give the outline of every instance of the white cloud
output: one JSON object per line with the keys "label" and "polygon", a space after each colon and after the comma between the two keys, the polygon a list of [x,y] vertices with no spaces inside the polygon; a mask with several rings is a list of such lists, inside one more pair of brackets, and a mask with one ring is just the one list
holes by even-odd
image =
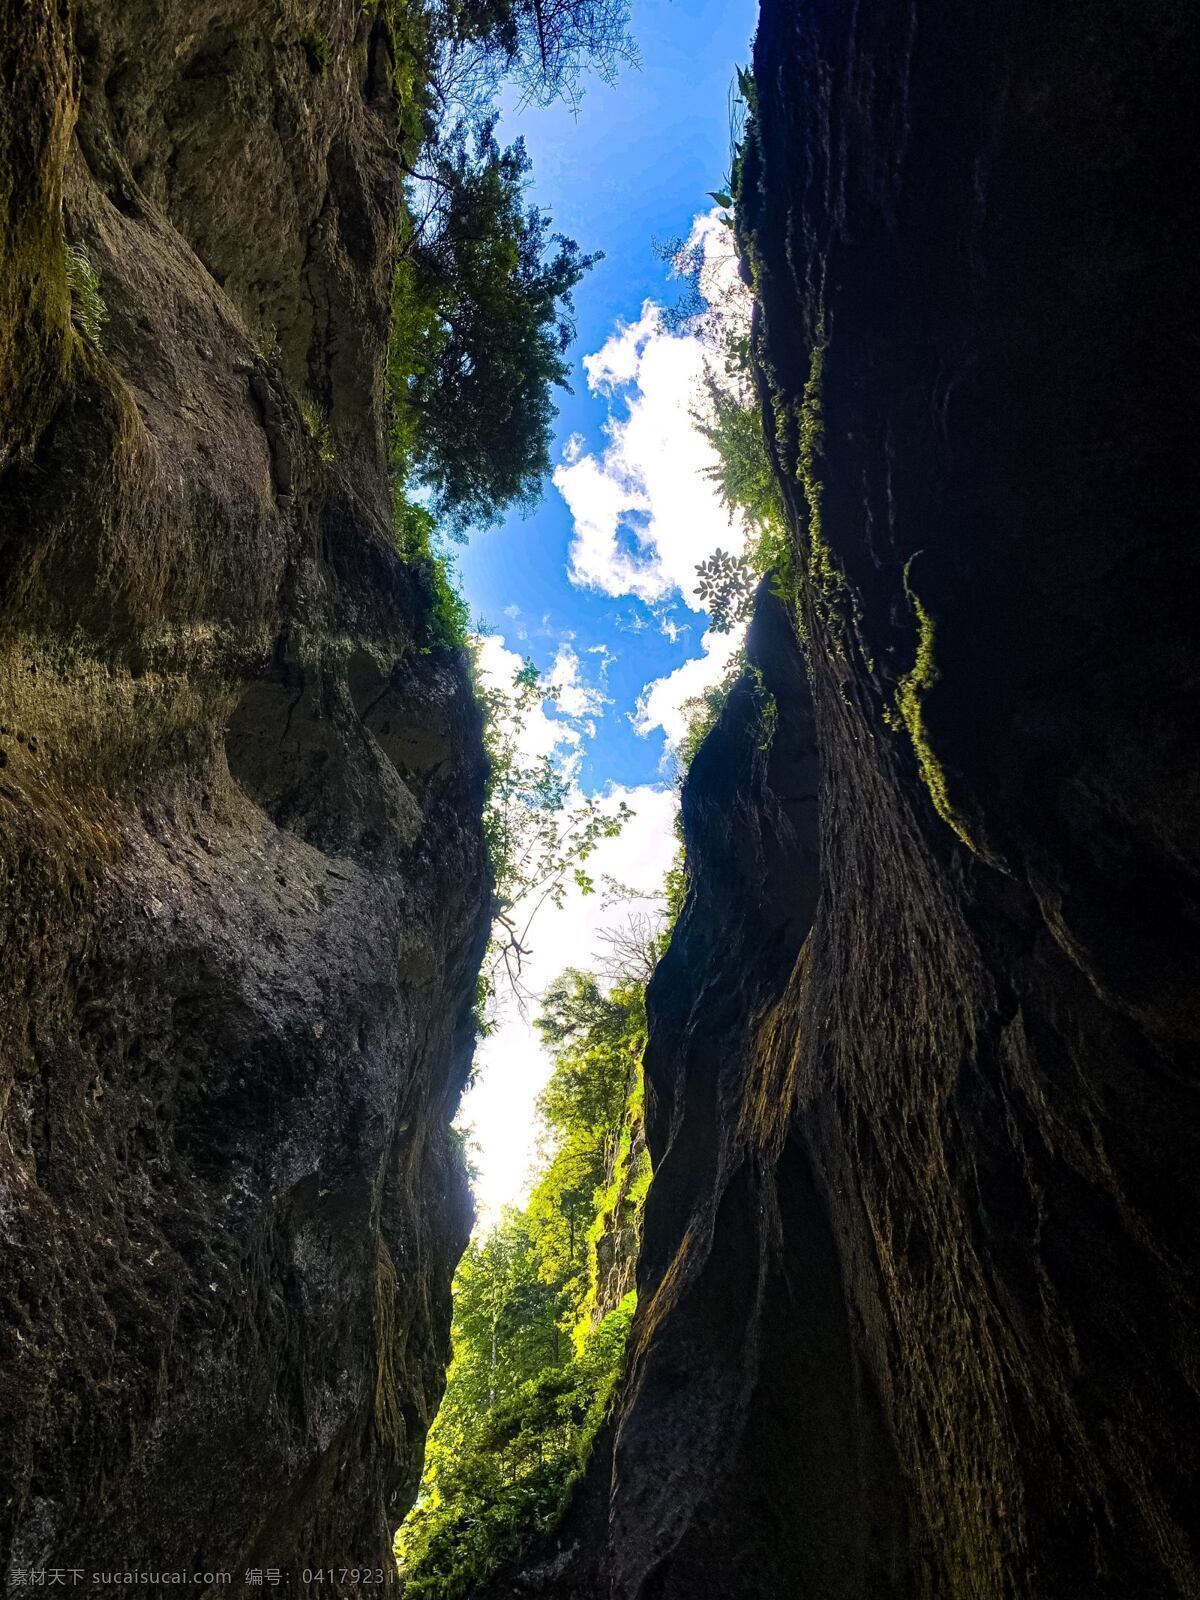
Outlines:
{"label": "white cloud", "polygon": [[703,653],[686,661],[667,676],[652,681],[645,686],[632,717],[635,728],[643,737],[659,729],[663,733],[667,752],[676,749],[682,741],[694,708],[687,704],[722,681],[741,642],[742,632],[720,634],[708,631],[701,640]]}
{"label": "white cloud", "polygon": [[587,647],[586,653],[597,657],[597,666],[602,683],[606,681],[608,673],[612,665],[618,659],[606,643],[601,643]]}
{"label": "white cloud", "polygon": [[[636,323],[621,324],[598,352],[583,358],[589,389],[624,408],[611,414],[605,428],[608,442],[599,455],[588,450],[577,436],[571,440],[553,479],[570,510],[574,525],[569,568],[572,581],[615,596],[630,595],[651,603],[678,592],[697,610],[695,567],[718,547],[740,551],[746,538],[743,525],[723,508],[707,470],[716,464],[714,452],[695,426],[691,415],[701,397],[706,348],[695,332],[666,327],[661,306],[647,300]],[[701,259],[700,287],[709,298],[732,302],[735,316],[744,313],[747,298],[739,288],[729,235],[712,214],[696,218],[688,245]]]}
{"label": "white cloud", "polygon": [[722,219],[724,214],[718,208],[694,217],[691,230],[681,255],[698,259],[700,264],[699,291],[710,306],[718,307],[726,323],[738,318],[748,329],[752,305],[752,297],[747,287],[741,281],[732,231]]}
{"label": "white cloud", "polygon": [[601,690],[582,682],[579,657],[569,643],[563,643],[559,648],[549,674],[549,682],[556,695],[555,705],[563,716],[575,719],[590,719],[603,714],[604,705],[611,703]]}
{"label": "white cloud", "polygon": [[[583,737],[595,736],[595,720],[612,701],[598,688],[584,681],[578,656],[569,638],[560,643],[545,680],[549,692],[542,704],[525,717],[517,750],[524,759],[533,760],[579,747]],[[490,634],[477,637],[478,669],[488,684],[504,693],[512,705],[516,702],[515,674],[525,665],[525,657],[507,646],[502,635]],[[599,669],[603,672],[608,660],[602,658]]]}
{"label": "white cloud", "polygon": [[569,436],[563,447],[563,459],[569,465],[576,461],[586,448],[586,439],[576,431]]}
{"label": "white cloud", "polygon": [[[701,615],[694,568],[718,547],[737,552],[744,546],[744,530],[722,507],[707,472],[716,457],[691,417],[700,399],[705,347],[695,331],[670,329],[659,306],[647,300],[636,321],[619,325],[600,350],[584,358],[589,389],[609,402],[606,442],[597,452],[577,433],[568,440],[554,480],[574,519],[568,571],[573,583],[646,603],[611,617],[616,630],[635,637],[655,625],[675,644],[692,625],[679,619],[678,600]],[[464,1102],[459,1122],[474,1133],[478,1171],[476,1194],[483,1225],[526,1190],[537,1142],[536,1099],[552,1068],[531,1020],[546,986],[569,965],[593,969],[605,953],[600,935],[657,900],[607,902],[603,891],[586,896],[572,884],[560,909],[545,905],[530,928],[521,978],[531,997],[526,1016],[509,996],[495,1033],[478,1046],[476,1079]],[[601,687],[616,655],[607,645],[591,645],[581,654],[561,634],[549,678],[557,696],[531,718],[521,745],[527,757],[557,752],[572,777],[579,772],[581,752],[609,701]],[[603,841],[588,862],[588,873],[599,886],[606,876],[657,897],[675,853],[676,794],[673,785],[610,789],[603,799],[613,807],[623,800],[636,812],[617,838]],[[699,655],[644,687],[631,720],[642,735],[661,731],[668,752],[681,741],[688,721],[686,703],[723,678],[741,635],[721,635],[704,632]],[[714,214],[696,219],[689,244],[702,258],[700,285],[710,300],[733,298],[735,316],[749,304],[737,284],[728,230],[719,227]],[[481,640],[481,668],[508,692],[522,658],[497,635]]]}
{"label": "white cloud", "polygon": [[631,610],[627,615],[618,614],[614,616],[614,624],[618,630],[636,635],[645,631],[650,625],[648,618],[641,612]]}
{"label": "white cloud", "polygon": [[678,623],[670,612],[664,612],[659,615],[659,622],[660,632],[674,644],[685,634],[691,631],[692,627],[690,623]]}
{"label": "white cloud", "polygon": [[[570,754],[581,744],[581,732],[569,717],[552,714],[547,709],[548,704],[553,710],[553,702],[547,701],[524,716],[517,750],[523,760],[533,762],[557,753],[564,756],[569,769],[577,763],[577,755]],[[513,678],[524,664],[524,657],[506,646],[501,634],[480,635],[476,641],[478,670],[490,686],[501,691],[514,705],[518,697]]]}
{"label": "white cloud", "polygon": [[[649,907],[653,900],[607,903],[602,891],[586,897],[573,885],[561,910],[546,906],[531,927],[522,977],[535,1000],[526,1017],[508,997],[496,1032],[479,1044],[475,1081],[464,1100],[458,1123],[474,1135],[479,1176],[474,1188],[482,1226],[490,1223],[504,1204],[519,1200],[526,1191],[537,1140],[536,1099],[552,1068],[532,1021],[537,999],[566,967],[593,968],[604,953],[601,931],[622,926],[632,911]],[[623,800],[636,813],[616,838],[602,841],[587,866],[598,885],[604,875],[656,895],[675,850],[674,824],[677,802],[673,789],[649,786],[613,787],[604,798],[613,808]]]}

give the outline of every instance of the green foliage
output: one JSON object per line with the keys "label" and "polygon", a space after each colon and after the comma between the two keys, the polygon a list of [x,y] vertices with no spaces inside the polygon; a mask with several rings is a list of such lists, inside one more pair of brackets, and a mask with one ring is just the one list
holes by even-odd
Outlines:
{"label": "green foliage", "polygon": [[[698,592],[712,614],[714,631],[729,631],[748,616],[758,579],[771,572],[773,591],[785,600],[795,601],[798,579],[778,478],[766,445],[761,408],[752,385],[750,340],[727,340],[724,376],[719,378],[710,365],[706,380],[707,405],[696,422],[719,458],[711,473],[725,507],[741,513],[753,535],[745,556],[735,557],[721,551],[697,566]],[[787,457],[789,437],[795,440],[796,476],[802,489],[807,538],[802,556],[804,575],[826,602],[841,585],[841,576],[823,534],[820,462],[824,433],[822,395],[825,343],[823,328],[819,330],[799,407],[780,408],[776,419],[781,455]]]}
{"label": "green foliage", "polygon": [[435,9],[424,0],[363,0],[363,10],[374,12],[383,23],[390,37],[392,56],[392,81],[395,97],[400,148],[408,158],[423,144],[436,120],[434,80],[436,76],[440,29]]}
{"label": "green foliage", "polygon": [[[738,556],[719,549],[697,566],[699,596],[711,615],[713,631],[730,632],[749,617],[758,580],[770,572],[776,593],[794,599],[793,565],[783,498],[767,445],[754,358],[755,330],[740,272],[734,285],[722,287],[714,273],[705,278],[704,245],[667,246],[675,270],[690,286],[673,315],[707,345],[701,392],[692,419],[717,458],[708,473],[726,510],[748,530],[746,552]],[[735,115],[730,176],[726,186],[711,195],[720,206],[736,209],[741,181],[742,119]],[[732,102],[744,114],[753,80],[739,72],[739,93]]]}
{"label": "green foliage", "polygon": [[630,1073],[627,1048],[632,1038],[636,1048],[644,1022],[641,997],[637,989],[619,989],[608,995],[602,991],[595,975],[570,969],[548,987],[535,1024],[545,1044],[556,1054],[556,1068],[539,1101],[542,1116],[551,1129],[580,1128],[602,1133],[617,1123],[628,1089]]}
{"label": "green foliage", "polygon": [[819,460],[824,438],[822,389],[825,349],[824,329],[822,325],[811,355],[809,376],[806,381],[800,409],[796,474],[801,484],[807,506],[809,543],[807,574],[819,583],[836,586],[840,578],[824,538],[822,515],[822,484],[819,472]]}
{"label": "green foliage", "polygon": [[328,417],[316,400],[309,393],[303,392],[296,398],[305,430],[309,437],[316,445],[320,460],[326,464],[333,463],[336,455]]}
{"label": "green foliage", "polygon": [[603,1307],[614,1299],[611,1280],[605,1280],[600,1252],[610,1259],[621,1255],[618,1289],[632,1283],[635,1261],[632,1252],[633,1243],[641,1239],[641,1216],[653,1174],[645,1141],[644,1118],[644,1084],[640,1073],[626,1100],[616,1150],[611,1162],[609,1181],[594,1196],[595,1215],[587,1235],[588,1266],[586,1291],[572,1334],[577,1353],[583,1355],[598,1323],[603,1321]]}
{"label": "green foliage", "polygon": [[416,473],[425,447],[421,414],[409,397],[419,372],[429,363],[442,338],[436,305],[423,276],[419,277],[408,247],[417,224],[406,215],[402,224],[406,237],[393,274],[387,369],[392,461],[396,474],[403,483]]}
{"label": "green foliage", "polygon": [[[739,650],[733,657],[722,680],[682,705],[688,716],[684,735],[675,753],[677,783],[682,785],[702,744],[718,721],[736,684],[748,672],[757,710],[756,749],[768,751],[774,739],[778,721],[778,705],[772,692],[768,689],[762,671],[756,666],[748,666],[744,650]],[[683,843],[680,837],[680,857],[667,876],[666,890],[669,926],[673,925],[679,914],[686,889],[686,877],[683,866]]]}
{"label": "green foliage", "polygon": [[100,349],[103,324],[107,321],[109,313],[100,291],[100,278],[81,248],[64,243],[67,282],[71,294],[72,318],[78,332],[94,346]]}
{"label": "green foliage", "polygon": [[771,748],[778,728],[778,703],[774,695],[762,685],[761,674],[758,674],[759,682],[759,723],[757,748],[764,752]]}
{"label": "green foliage", "polygon": [[589,71],[610,85],[623,65],[636,65],[639,53],[629,31],[630,0],[428,0],[422,7],[407,0],[378,0],[378,8],[389,28],[398,65],[407,48],[419,46],[434,121],[448,122],[464,110],[473,115],[494,103],[505,78],[515,86],[517,105],[546,105],[560,99],[575,108],[582,96],[581,79]]}
{"label": "green foliage", "polygon": [[436,523],[428,508],[408,498],[398,481],[393,483],[393,534],[398,552],[411,564],[423,569],[431,592],[432,602],[428,619],[430,642],[434,645],[450,649],[469,648],[470,618],[468,610],[457,589],[453,560],[438,546]]}
{"label": "green foliage", "polygon": [[781,491],[765,442],[762,411],[754,378],[751,339],[748,327],[722,331],[723,359],[720,368],[710,361],[704,378],[705,404],[695,415],[696,424],[718,458],[709,474],[727,511],[741,515],[750,535],[746,553],[738,558],[719,550],[697,566],[698,592],[711,614],[713,631],[726,632],[749,617],[757,582],[771,572],[774,591],[784,599],[794,599],[793,561]]}
{"label": "green foliage", "polygon": [[327,69],[330,58],[331,48],[329,40],[323,33],[314,32],[302,37],[301,41],[311,73],[315,76],[322,76]]}
{"label": "green foliage", "polygon": [[[639,1217],[650,1175],[643,1150],[635,1177],[629,1175],[631,1118],[640,1119],[640,1062],[645,1040],[644,988],[633,983],[604,994],[592,975],[568,971],[550,988],[539,1024],[556,1063],[539,1105],[544,1132],[541,1174],[525,1209],[508,1209],[492,1232],[470,1244],[456,1274],[453,1355],[445,1397],[429,1436],[420,1498],[397,1537],[397,1555],[408,1595],[429,1600],[461,1600],[557,1520],[583,1467],[619,1375],[635,1299],[629,1293],[615,1306],[603,1305],[597,1293],[597,1219],[624,1206],[626,1217]],[[619,1181],[625,1201],[613,1194]]]}
{"label": "green foliage", "polygon": [[527,1214],[537,1227],[539,1271],[561,1285],[564,1329],[586,1344],[594,1314],[597,1288],[594,1224],[603,1207],[603,1192],[613,1180],[625,1110],[633,1087],[640,1084],[640,1062],[645,1043],[644,988],[636,984],[603,994],[594,975],[568,970],[547,992],[537,1027],[555,1055],[555,1069],[539,1100],[539,1111],[547,1136],[544,1146],[545,1175],[532,1194]]}
{"label": "green foliage", "polygon": [[269,324],[265,324],[255,332],[255,351],[262,359],[270,364],[277,365],[282,362],[282,350],[276,326]]}
{"label": "green foliage", "polygon": [[976,845],[951,801],[945,772],[932,747],[925,720],[924,698],[941,676],[935,660],[935,623],[910,583],[910,571],[915,555],[904,566],[903,585],[917,624],[917,640],[914,665],[898,682],[894,706],[885,712],[885,719],[894,730],[904,729],[910,738],[922,779],[938,814],[970,849],[976,850]]}
{"label": "green foliage", "polygon": [[666,875],[664,889],[668,924],[672,927],[677,923],[682,913],[688,889],[688,878],[685,857],[685,850],[680,828],[677,826],[678,843],[675,856]]}
{"label": "green foliage", "polygon": [[545,904],[562,907],[570,884],[586,895],[596,892],[585,865],[602,840],[615,837],[633,813],[624,801],[613,807],[575,790],[561,757],[556,753],[530,758],[521,744],[528,718],[555,694],[528,660],[515,675],[511,688],[476,682],[485,720],[484,742],[490,766],[484,814],[484,830],[494,881],[494,932],[484,969],[492,991],[502,977],[519,1000],[523,998],[521,975],[531,926]]}
{"label": "green foliage", "polygon": [[723,504],[743,517],[752,535],[752,566],[760,574],[773,569],[780,571],[788,565],[785,512],[777,477],[766,447],[762,413],[753,376],[750,337],[746,335],[727,339],[723,373],[720,377],[710,364],[705,380],[707,405],[697,424],[719,459],[710,474]]}
{"label": "green foliage", "polygon": [[718,455],[718,463],[710,475],[726,508],[740,511],[755,536],[778,536],[784,522],[784,509],[779,487],[766,449],[761,408],[754,393],[749,368],[748,341],[739,340],[726,351],[726,382],[721,382],[710,368],[706,378],[708,413],[700,418],[700,430]]}
{"label": "green foliage", "polygon": [[[598,22],[613,0],[380,0],[375,8],[391,33],[400,139],[411,181],[397,241],[387,370],[397,547],[407,560],[425,566],[433,593],[432,636],[439,645],[463,646],[470,624],[438,535],[461,539],[469,526],[497,521],[510,505],[533,506],[549,468],[554,386],[566,386],[573,289],[595,258],[581,255],[574,242],[549,232],[549,218],[524,202],[530,165],[520,142],[503,151],[494,138],[492,108],[500,87],[497,72],[516,65],[532,17],[563,45],[557,58],[560,83],[582,67],[580,51],[601,50]],[[304,42],[315,71],[329,60],[316,35]],[[325,455],[328,434],[309,426]]]}
{"label": "green foliage", "polygon": [[700,746],[718,720],[733,688],[745,667],[745,654],[740,650],[734,654],[723,680],[682,704],[688,715],[686,730],[675,754],[678,781],[682,783]]}
{"label": "green foliage", "polygon": [[455,531],[497,521],[508,506],[532,507],[550,466],[551,428],[557,412],[550,398],[554,386],[568,387],[565,352],[573,335],[572,290],[597,257],[581,255],[574,241],[550,232],[547,215],[523,202],[530,165],[521,141],[501,150],[488,123],[476,131],[464,125],[433,152],[420,176],[433,200],[405,242],[393,289],[393,333],[389,358],[389,386],[393,416],[393,451],[398,471],[428,486],[438,518]]}

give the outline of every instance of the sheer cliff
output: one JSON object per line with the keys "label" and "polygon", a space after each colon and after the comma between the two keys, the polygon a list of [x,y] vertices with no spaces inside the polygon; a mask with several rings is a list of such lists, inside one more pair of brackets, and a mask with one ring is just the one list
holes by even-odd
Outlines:
{"label": "sheer cliff", "polygon": [[469,1065],[473,995],[490,897],[480,818],[485,770],[478,714],[462,656],[439,645],[428,573],[395,555],[382,413],[392,245],[401,204],[397,80],[386,22],[357,0],[311,5],[222,0],[6,0],[0,8],[0,897],[0,1569],[110,1567],[387,1566],[391,1535],[413,1493],[447,1354],[450,1275],[469,1228],[469,1196],[448,1122]]}
{"label": "sheer cliff", "polygon": [[653,1161],[629,1365],[616,1411],[559,1533],[494,1592],[649,1600],[954,1596],[954,1600],[1164,1600],[1197,1595],[1197,963],[1200,815],[1189,708],[1197,700],[1195,478],[1198,15],[1170,1],[1042,7],[917,0],[764,0],[753,62],[757,95],[741,163],[738,209],[743,262],[757,293],[756,347],[768,442],[789,513],[792,565],[759,595],[744,676],[694,763],[683,797],[690,894],[648,998],[647,1127]]}

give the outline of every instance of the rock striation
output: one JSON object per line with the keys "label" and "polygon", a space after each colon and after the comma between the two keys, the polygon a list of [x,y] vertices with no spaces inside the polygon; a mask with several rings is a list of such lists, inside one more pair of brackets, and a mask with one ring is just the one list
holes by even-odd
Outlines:
{"label": "rock striation", "polygon": [[695,762],[682,798],[691,891],[648,998],[647,1127],[653,1161],[629,1367],[614,1417],[559,1533],[495,1591],[622,1600],[1179,1600],[1199,1594],[1197,1222],[1197,904],[1200,816],[1191,710],[1198,692],[1195,408],[1199,18],[1172,0],[1050,7],[941,0],[763,0],[739,203],[742,256],[758,290],[757,345],[768,442],[787,504],[795,571],[759,597],[744,676]]}
{"label": "rock striation", "polygon": [[356,0],[311,5],[230,0],[5,0],[0,7],[0,1239],[0,1573],[42,1568],[387,1567],[391,1536],[417,1486],[423,1438],[448,1358],[449,1278],[470,1226],[470,1197],[448,1124],[470,1063],[474,988],[491,896],[480,820],[485,768],[478,713],[462,655],[438,644],[429,576],[394,553],[383,410],[392,238],[402,202],[391,47],[383,18]]}

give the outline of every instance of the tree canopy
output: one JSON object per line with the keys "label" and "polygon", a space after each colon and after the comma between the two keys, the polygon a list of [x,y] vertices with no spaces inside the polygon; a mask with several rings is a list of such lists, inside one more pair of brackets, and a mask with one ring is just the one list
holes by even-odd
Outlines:
{"label": "tree canopy", "polygon": [[401,222],[388,371],[396,476],[398,541],[409,557],[435,557],[437,530],[460,538],[468,527],[496,522],[510,506],[531,507],[549,470],[555,387],[568,387],[567,347],[574,335],[572,291],[598,256],[582,253],[575,241],[553,231],[549,215],[526,202],[531,166],[521,139],[504,148],[496,139],[497,106],[504,80],[516,84],[521,102],[576,101],[586,71],[612,82],[621,63],[636,59],[628,28],[629,0],[429,0],[424,7],[406,8],[387,0],[409,173],[408,206]]}
{"label": "tree canopy", "polygon": [[393,339],[389,364],[397,469],[431,491],[435,515],[455,530],[496,521],[507,506],[531,506],[549,469],[554,387],[568,387],[567,347],[574,336],[572,290],[598,256],[581,254],[574,241],[550,231],[548,216],[523,202],[530,165],[521,140],[502,150],[489,123],[479,130],[462,127],[457,138],[433,152],[421,177],[435,196],[405,245],[396,278]]}
{"label": "tree canopy", "polygon": [[453,1356],[445,1397],[429,1436],[420,1498],[397,1538],[397,1554],[408,1595],[426,1600],[460,1600],[557,1519],[584,1464],[620,1371],[634,1301],[623,1276],[602,1279],[598,1246],[604,1241],[623,1241],[629,1270],[650,1171],[641,1131],[641,1057],[645,1041],[644,987],[636,982],[604,993],[593,974],[567,971],[548,991],[541,1027],[554,1055],[554,1069],[538,1104],[542,1123],[541,1172],[525,1207],[508,1209],[490,1232],[472,1241],[459,1266],[454,1288]]}

